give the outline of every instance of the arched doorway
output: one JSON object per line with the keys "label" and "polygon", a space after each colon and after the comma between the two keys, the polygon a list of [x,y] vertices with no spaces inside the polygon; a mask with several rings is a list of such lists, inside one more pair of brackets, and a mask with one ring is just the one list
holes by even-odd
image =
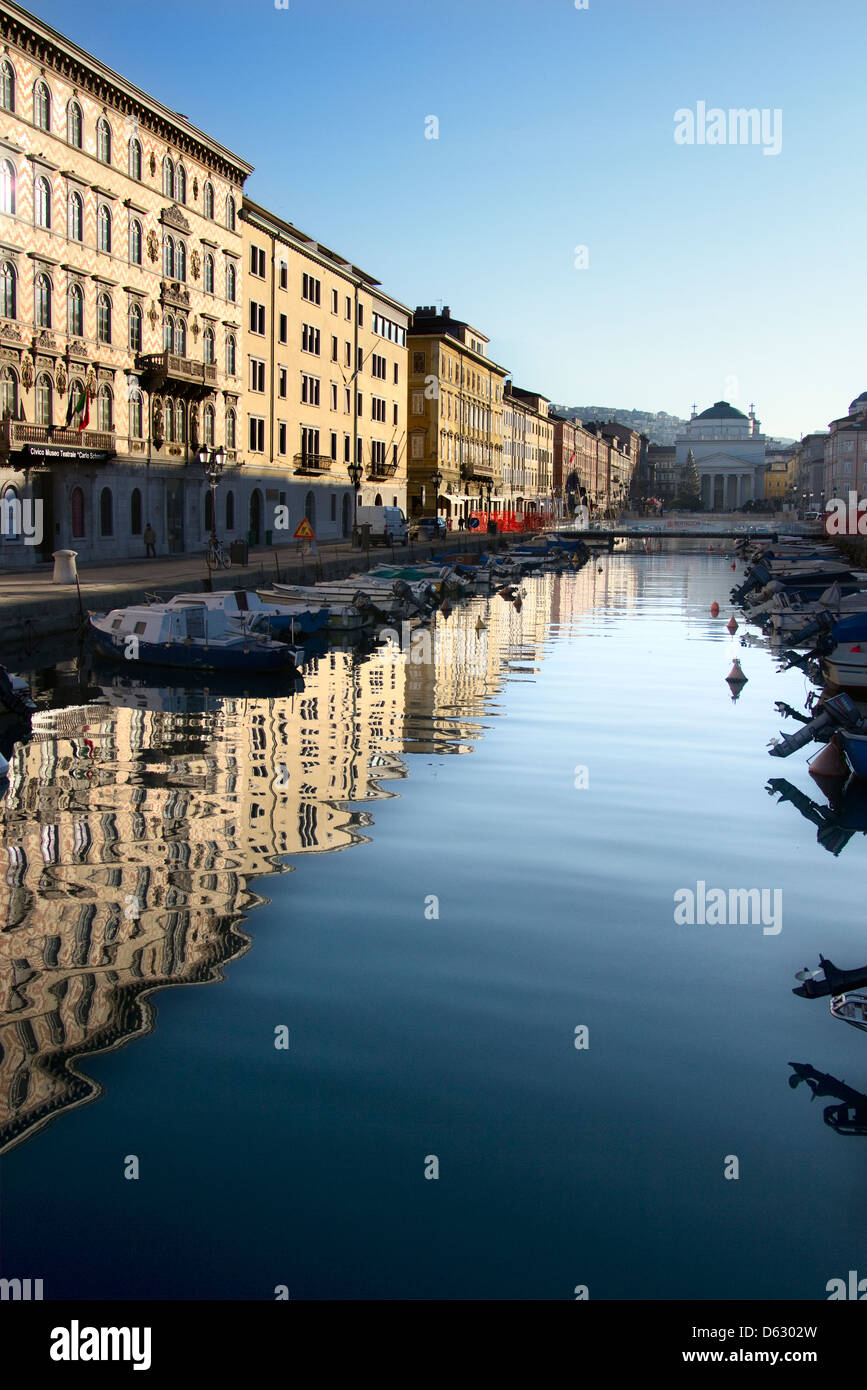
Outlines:
{"label": "arched doorway", "polygon": [[380,493],[377,493],[375,498],[374,505],[377,506],[381,506],[383,505],[382,501],[382,497]]}
{"label": "arched doorway", "polygon": [[305,516],[310,525],[311,529],[316,533],[316,508],[315,497],[312,490],[306,494],[305,503]]}
{"label": "arched doorway", "polygon": [[262,515],[262,495],[259,489],[255,488],[251,494],[249,512],[249,544],[255,546],[261,545]]}
{"label": "arched doorway", "polygon": [[83,490],[79,487],[74,487],[71,494],[70,503],[72,538],[81,539],[85,534],[84,497]]}
{"label": "arched doorway", "polygon": [[342,504],[342,535],[344,539],[348,538],[350,534],[351,524],[351,500],[349,494],[344,494]]}

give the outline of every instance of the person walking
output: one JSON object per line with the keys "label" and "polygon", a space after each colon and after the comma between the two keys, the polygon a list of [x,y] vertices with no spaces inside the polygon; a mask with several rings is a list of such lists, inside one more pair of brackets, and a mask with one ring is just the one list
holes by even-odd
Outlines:
{"label": "person walking", "polygon": [[156,533],[148,520],[143,536],[144,541],[146,548],[146,558],[155,558]]}

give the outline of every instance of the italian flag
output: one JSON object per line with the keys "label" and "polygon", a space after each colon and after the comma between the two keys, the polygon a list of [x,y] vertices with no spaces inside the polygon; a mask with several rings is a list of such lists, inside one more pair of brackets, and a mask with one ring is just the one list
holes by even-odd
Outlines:
{"label": "italian flag", "polygon": [[77,423],[79,429],[83,428],[82,421],[88,411],[88,394],[81,382],[76,382],[71,386],[66,418],[66,426]]}
{"label": "italian flag", "polygon": [[84,398],[83,412],[79,421],[78,426],[79,431],[83,431],[88,427],[90,416],[89,412],[91,395],[89,387],[85,389]]}

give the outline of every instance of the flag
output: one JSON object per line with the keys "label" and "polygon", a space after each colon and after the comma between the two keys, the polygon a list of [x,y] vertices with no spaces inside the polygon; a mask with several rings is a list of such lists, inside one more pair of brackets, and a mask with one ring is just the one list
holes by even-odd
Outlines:
{"label": "flag", "polygon": [[78,425],[78,430],[82,431],[88,428],[90,416],[90,401],[91,397],[90,388],[86,387],[85,394],[83,412]]}
{"label": "flag", "polygon": [[80,419],[85,403],[85,393],[82,384],[77,381],[70,385],[70,389],[66,420],[67,426]]}

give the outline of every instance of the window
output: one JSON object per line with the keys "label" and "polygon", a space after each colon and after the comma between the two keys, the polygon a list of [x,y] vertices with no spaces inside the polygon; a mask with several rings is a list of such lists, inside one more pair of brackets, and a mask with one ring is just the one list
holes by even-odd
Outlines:
{"label": "window", "polygon": [[205,292],[212,294],[214,293],[214,278],[215,274],[214,257],[210,252],[206,252],[204,258],[204,265],[203,280]]}
{"label": "window", "polygon": [[70,100],[67,109],[67,142],[78,149],[82,149],[83,138],[82,115],[81,107],[76,100]]}
{"label": "window", "polygon": [[302,351],[308,352],[316,355],[320,355],[320,330],[308,324],[302,324]]}
{"label": "window", "polygon": [[250,368],[250,390],[256,392],[265,392],[265,362],[257,359],[251,358],[249,362]]}
{"label": "window", "polygon": [[229,333],[226,338],[226,371],[228,375],[233,376],[236,374],[236,340],[233,334]]}
{"label": "window", "polygon": [[414,374],[424,374],[426,370],[426,355],[424,351],[415,350],[413,353],[413,361],[412,370]]}
{"label": "window", "polygon": [[285,455],[287,451],[287,427],[285,422],[279,422],[278,427],[278,454]]}
{"label": "window", "polygon": [[344,435],[344,462],[347,463],[350,461],[350,438],[348,435]]}
{"label": "window", "polygon": [[143,409],[141,393],[136,390],[131,393],[128,406],[129,424],[129,433],[131,437],[138,439],[143,437]]}
{"label": "window", "polygon": [[50,131],[50,119],[51,115],[50,104],[50,94],[46,83],[41,80],[36,83],[34,90],[34,125],[45,131]]}
{"label": "window", "polygon": [[225,528],[227,532],[233,531],[235,526],[235,502],[233,490],[229,490],[226,495],[225,506]]}
{"label": "window", "polygon": [[174,442],[174,401],[170,398],[166,398],[164,405],[164,435],[166,444]]}
{"label": "window", "polygon": [[234,450],[236,447],[236,415],[234,409],[230,408],[226,410],[225,424],[226,448]]}
{"label": "window", "polygon": [[279,317],[279,342],[285,345],[288,341],[288,318],[286,314],[281,313]]}
{"label": "window", "polygon": [[97,429],[108,432],[113,431],[113,398],[111,388],[105,383],[99,389],[97,396]]}
{"label": "window", "polygon": [[252,452],[264,452],[265,444],[265,419],[251,416],[249,420],[249,447]]}
{"label": "window", "polygon": [[320,304],[321,290],[321,281],[310,275],[305,272],[302,277],[302,297],[309,302],[316,304]]}
{"label": "window", "polygon": [[357,306],[357,322],[359,327],[363,327],[364,319],[364,313],[363,306],[360,302]]}
{"label": "window", "polygon": [[396,386],[399,382],[399,368],[398,363],[394,363],[393,376],[393,381]]}
{"label": "window", "polygon": [[83,490],[79,487],[74,487],[70,496],[70,509],[72,538],[77,539],[83,538],[85,534],[84,517],[84,497]]}
{"label": "window", "polygon": [[11,263],[5,262],[0,269],[0,315],[5,318],[12,319],[16,318],[17,285],[15,268]]}
{"label": "window", "polygon": [[111,301],[108,293],[103,293],[98,296],[97,307],[97,337],[99,342],[105,344],[111,344]]}
{"label": "window", "polygon": [[167,314],[164,319],[163,342],[163,347],[169,351],[173,351],[174,343],[174,319],[171,314]]}
{"label": "window", "polygon": [[331,362],[337,362],[338,358],[338,340],[336,336],[332,336],[331,341]]}
{"label": "window", "polygon": [[186,244],[179,239],[176,244],[175,253],[175,278],[182,283],[186,280]]}
{"label": "window", "polygon": [[229,231],[234,231],[236,227],[236,205],[233,197],[229,194],[226,201],[226,225]]}
{"label": "window", "polygon": [[251,274],[259,278],[265,278],[266,273],[265,258],[265,253],[264,249],[256,246],[251,246]]}
{"label": "window", "polygon": [[183,318],[179,316],[176,321],[175,328],[175,333],[174,350],[176,355],[181,356],[185,356],[187,347],[186,322]]}
{"label": "window", "polygon": [[393,405],[393,426],[397,427],[398,423],[398,404],[395,402]]}
{"label": "window", "polygon": [[215,339],[214,330],[209,327],[205,329],[203,336],[203,342],[204,362],[211,365],[215,363]]}
{"label": "window", "polygon": [[385,357],[377,353],[373,353],[371,359],[371,374],[376,378],[385,380],[387,372],[387,365]]}
{"label": "window", "polygon": [[331,294],[331,311],[334,315],[338,313],[338,292],[336,289],[332,289]]}
{"label": "window", "polygon": [[207,404],[204,409],[203,416],[203,436],[204,444],[213,449],[215,437],[215,413],[213,405]]}
{"label": "window", "polygon": [[215,212],[215,197],[213,184],[208,179],[204,186],[203,198],[204,216],[209,220],[214,220]]}
{"label": "window", "polygon": [[165,237],[164,243],[163,272],[167,278],[174,279],[175,256],[174,251],[174,239],[170,235]]}
{"label": "window", "polygon": [[347,367],[351,366],[351,344],[347,341],[345,344],[345,349],[344,362]]}
{"label": "window", "polygon": [[111,215],[107,206],[103,204],[99,207],[98,220],[98,249],[103,252],[111,253]]}
{"label": "window", "polygon": [[337,460],[338,434],[332,431],[330,434],[330,456],[333,461]]}
{"label": "window", "polygon": [[318,429],[307,427],[302,427],[301,432],[301,452],[304,459],[319,457],[319,433]]}
{"label": "window", "polygon": [[356,372],[360,374],[363,369],[364,353],[362,348],[358,346],[356,353]]}
{"label": "window", "polygon": [[142,177],[142,150],[141,145],[137,138],[134,137],[130,139],[128,149],[128,168],[129,176],[136,181],[141,181]]}
{"label": "window", "polygon": [[97,127],[97,159],[104,164],[111,164],[112,136],[110,127],[106,118],[102,117],[99,121]]}
{"label": "window", "polygon": [[43,426],[51,426],[53,422],[53,395],[51,379],[47,374],[39,374],[36,385],[36,424]]}
{"label": "window", "polygon": [[338,407],[338,388],[336,383],[331,383],[330,392],[330,408],[334,411],[336,411]]}
{"label": "window", "polygon": [[4,159],[0,165],[0,212],[11,215],[15,215],[16,207],[16,171],[11,161]]}
{"label": "window", "polygon": [[423,435],[417,434],[412,436],[411,455],[413,459],[422,459],[424,456],[424,439]]}
{"label": "window", "polygon": [[15,106],[15,79],[13,67],[6,59],[0,63],[0,108],[10,112],[14,112]]}
{"label": "window", "polygon": [[302,373],[301,384],[301,402],[310,405],[318,406],[320,402],[320,382],[319,378],[306,374]]}
{"label": "window", "polygon": [[250,303],[250,331],[264,336],[265,330],[265,306],[252,301]]}
{"label": "window", "polygon": [[142,265],[142,229],[141,224],[137,219],[133,218],[130,222],[129,229],[129,259],[131,264]]}
{"label": "window", "polygon": [[351,413],[351,391],[349,387],[346,387],[344,393],[344,412],[348,414]]}
{"label": "window", "polygon": [[163,195],[172,199],[174,191],[174,166],[171,158],[168,154],[164,157],[163,164]]}
{"label": "window", "polygon": [[136,487],[132,491],[130,499],[130,531],[132,535],[142,535],[142,497],[140,489]]}
{"label": "window", "polygon": [[361,418],[363,414],[363,397],[361,392],[356,393],[356,409],[358,418]]}
{"label": "window", "polygon": [[113,499],[111,489],[105,486],[101,491],[100,498],[100,536],[109,537],[113,535]]}
{"label": "window", "polygon": [[83,338],[84,330],[84,300],[82,288],[77,284],[72,284],[68,292],[68,330],[69,336]]}
{"label": "window", "polygon": [[179,443],[186,443],[186,413],[185,404],[182,399],[178,399],[175,404],[175,440]]}
{"label": "window", "polygon": [[185,167],[180,162],[176,168],[175,177],[175,200],[186,205],[187,197],[187,177]]}
{"label": "window", "polygon": [[345,296],[345,317],[347,320],[351,320],[352,314],[351,304],[351,300],[350,296]]}
{"label": "window", "polygon": [[386,419],[386,399],[373,396],[371,399],[371,418],[375,421],[384,423]]}
{"label": "window", "polygon": [[77,192],[73,192],[69,195],[68,206],[68,234],[70,239],[80,242],[83,240],[83,201],[81,195]]}
{"label": "window", "polygon": [[288,376],[286,367],[280,367],[278,370],[278,396],[285,399],[287,395],[287,382]]}
{"label": "window", "polygon": [[286,261],[281,261],[279,267],[279,288],[284,290],[288,288],[288,265]]}
{"label": "window", "polygon": [[231,302],[235,302],[236,294],[237,273],[234,263],[230,261],[226,267],[226,299]]}
{"label": "window", "polygon": [[425,412],[424,399],[424,395],[423,391],[417,390],[411,391],[411,413],[414,415],[423,415]]}
{"label": "window", "polygon": [[37,326],[43,328],[51,328],[51,297],[52,289],[50,279],[46,274],[42,273],[36,276],[34,287],[35,295],[35,321]]}

